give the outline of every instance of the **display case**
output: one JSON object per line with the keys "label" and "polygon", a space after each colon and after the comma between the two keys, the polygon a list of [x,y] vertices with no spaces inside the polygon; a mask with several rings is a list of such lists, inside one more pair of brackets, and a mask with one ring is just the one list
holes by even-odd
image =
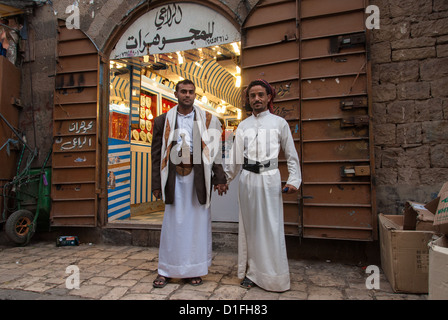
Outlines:
{"label": "display case", "polygon": [[162,96],[162,108],[161,112],[163,113],[165,113],[167,112],[177,104],[178,103],[172,100],[171,100],[164,96]]}
{"label": "display case", "polygon": [[134,128],[132,134],[131,141],[138,141],[147,144],[151,145],[152,139],[153,127],[154,119],[157,115],[157,95],[145,90],[141,90],[140,95],[139,118],[139,124],[138,128]]}
{"label": "display case", "polygon": [[125,108],[115,105],[110,105],[109,126],[109,137],[112,138],[128,141],[129,139],[129,108]]}

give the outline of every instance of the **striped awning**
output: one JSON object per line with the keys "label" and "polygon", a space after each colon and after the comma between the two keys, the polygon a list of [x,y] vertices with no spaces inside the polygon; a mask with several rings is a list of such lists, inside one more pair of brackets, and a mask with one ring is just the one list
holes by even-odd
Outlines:
{"label": "striped awning", "polygon": [[130,86],[129,79],[124,79],[120,77],[116,76],[113,76],[111,80],[111,90],[110,94],[115,98],[113,100],[115,101],[117,97],[121,98],[122,100],[127,101],[129,102],[130,94]]}
{"label": "striped awning", "polygon": [[187,62],[180,65],[169,65],[171,71],[176,73],[186,79],[190,79],[199,87],[217,97],[236,107],[240,107],[241,103],[241,92],[239,88],[235,87],[235,77],[233,76],[215,60],[207,60],[200,62]]}

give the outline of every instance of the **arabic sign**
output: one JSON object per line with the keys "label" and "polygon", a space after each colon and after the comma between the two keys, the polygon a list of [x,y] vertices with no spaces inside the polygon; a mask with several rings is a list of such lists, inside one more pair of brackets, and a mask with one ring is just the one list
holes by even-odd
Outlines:
{"label": "arabic sign", "polygon": [[81,150],[85,150],[87,149],[94,150],[95,134],[96,130],[95,121],[93,120],[77,120],[73,121],[65,121],[59,122],[60,125],[58,129],[55,129],[56,135],[63,135],[55,140],[56,150],[60,151]]}
{"label": "arabic sign", "polygon": [[96,120],[89,120],[70,120],[60,121],[54,128],[54,134],[59,136],[60,135],[71,135],[90,134],[94,134],[96,131]]}
{"label": "arabic sign", "polygon": [[55,140],[55,143],[57,147],[57,150],[62,152],[67,151],[85,151],[90,150],[94,151],[96,146],[95,141],[95,136],[80,136],[78,137],[61,137]]}
{"label": "arabic sign", "polygon": [[220,14],[209,8],[204,6],[192,3],[173,3],[153,9],[142,16],[128,28],[117,43],[109,58],[115,59],[139,56],[150,54],[166,53],[224,44],[234,42],[240,40],[240,33],[231,22]]}

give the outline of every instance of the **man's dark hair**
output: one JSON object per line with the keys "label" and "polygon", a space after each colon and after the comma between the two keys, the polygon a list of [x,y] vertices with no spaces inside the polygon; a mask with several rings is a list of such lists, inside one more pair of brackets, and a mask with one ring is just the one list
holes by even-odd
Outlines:
{"label": "man's dark hair", "polygon": [[194,86],[196,90],[196,87],[193,81],[192,81],[188,79],[183,79],[185,80],[180,81],[176,84],[175,91],[178,92],[180,84],[181,85],[186,85],[190,84]]}
{"label": "man's dark hair", "polygon": [[[247,87],[244,92],[244,108],[248,111],[252,111],[252,109],[249,102],[249,92],[252,87],[259,85],[265,88],[267,94],[269,94],[272,96],[271,101],[269,105],[272,105],[272,101],[274,100],[275,95],[275,91],[270,84],[266,81],[261,79],[257,79],[257,80],[252,81]],[[268,108],[271,110],[272,107]]]}

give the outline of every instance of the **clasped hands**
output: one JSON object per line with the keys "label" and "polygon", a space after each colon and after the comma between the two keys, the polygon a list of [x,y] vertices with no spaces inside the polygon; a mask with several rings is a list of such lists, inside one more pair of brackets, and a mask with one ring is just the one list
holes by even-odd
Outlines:
{"label": "clasped hands", "polygon": [[218,190],[218,193],[221,197],[224,193],[225,195],[228,189],[229,189],[228,184],[218,184],[214,186],[214,191]]}

